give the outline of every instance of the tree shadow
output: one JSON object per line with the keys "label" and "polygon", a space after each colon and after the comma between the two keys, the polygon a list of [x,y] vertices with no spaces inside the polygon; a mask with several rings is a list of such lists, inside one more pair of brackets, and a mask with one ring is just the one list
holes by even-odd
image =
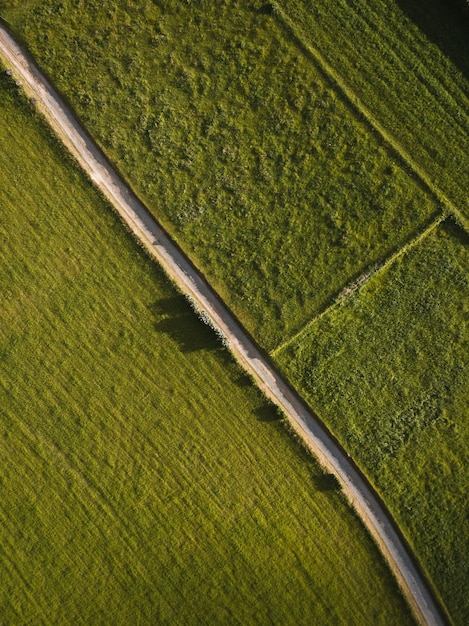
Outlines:
{"label": "tree shadow", "polygon": [[469,245],[469,234],[458,224],[452,219],[448,217],[442,224],[443,229],[451,236],[459,241],[462,245],[467,246]]}
{"label": "tree shadow", "polygon": [[267,2],[257,9],[257,13],[262,14],[260,15],[274,16],[276,13],[276,9],[273,3],[271,2]]}
{"label": "tree shadow", "polygon": [[172,297],[159,300],[152,304],[151,310],[155,320],[154,327],[157,331],[168,335],[171,339],[179,344],[181,352],[188,353],[203,350],[208,350],[212,351],[221,349],[222,345],[212,329],[200,320],[183,295],[177,295]]}
{"label": "tree shadow", "polygon": [[313,477],[313,482],[318,490],[318,491],[323,492],[340,491],[341,487],[340,482],[334,474],[324,473],[325,474],[320,474]]}
{"label": "tree shadow", "polygon": [[402,10],[427,37],[440,48],[443,54],[455,64],[466,78],[469,78],[469,46],[467,45],[469,33],[469,9],[465,10],[464,3],[459,0],[420,0],[396,0]]}
{"label": "tree shadow", "polygon": [[158,315],[163,316],[177,316],[182,314],[186,314],[190,311],[190,307],[186,299],[181,293],[170,297],[161,299],[153,304],[153,312]]}
{"label": "tree shadow", "polygon": [[242,374],[235,379],[233,381],[238,387],[243,388],[244,388],[256,385],[255,384],[252,379],[248,374]]}
{"label": "tree shadow", "polygon": [[256,415],[259,421],[264,422],[277,422],[281,420],[282,416],[280,412],[275,405],[271,404],[265,404],[254,410],[254,414]]}

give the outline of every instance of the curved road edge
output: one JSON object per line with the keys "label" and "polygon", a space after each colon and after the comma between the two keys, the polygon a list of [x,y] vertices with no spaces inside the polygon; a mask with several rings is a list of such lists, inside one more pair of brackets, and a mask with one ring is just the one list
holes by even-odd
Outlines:
{"label": "curved road edge", "polygon": [[0,23],[0,55],[6,67],[12,69],[28,95],[35,98],[37,107],[95,185],[114,207],[132,232],[159,263],[181,291],[190,297],[200,311],[204,311],[228,341],[230,351],[241,365],[254,379],[264,394],[284,412],[292,426],[324,468],[337,476],[345,495],[376,542],[394,574],[418,622],[430,626],[443,626],[447,620],[400,536],[396,531],[390,516],[371,487],[352,462],[299,397],[276,371],[210,286],[118,175],[95,143],[83,128],[36,65]]}

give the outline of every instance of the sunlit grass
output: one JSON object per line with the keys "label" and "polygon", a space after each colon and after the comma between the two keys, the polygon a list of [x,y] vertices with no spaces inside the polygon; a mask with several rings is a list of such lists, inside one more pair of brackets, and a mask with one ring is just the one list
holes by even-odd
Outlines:
{"label": "sunlit grass", "polygon": [[468,216],[467,191],[469,184],[469,168],[467,164],[467,155],[469,151],[469,117],[468,84],[469,72],[468,23],[453,4],[430,0],[424,3],[414,0],[374,0],[370,2],[350,2],[346,0],[329,0],[319,3],[312,3],[307,0],[279,0],[278,4],[295,23],[304,41],[319,51],[372,114],[404,148],[414,161],[427,172],[431,181],[454,201],[458,209]]}
{"label": "sunlit grass", "polygon": [[[255,0],[186,3],[173,0],[101,3],[65,0],[10,2],[3,12],[123,174],[200,268],[266,350],[284,343],[328,305],[345,288],[424,229],[443,209],[413,171],[360,111],[367,110],[378,124],[460,211],[467,211],[468,167],[467,49],[463,31],[451,13],[432,0],[423,5],[413,0],[309,3],[296,0],[269,3]],[[402,310],[376,299],[372,287],[385,278],[375,277],[360,293],[372,321],[363,351],[363,408],[367,432],[374,432],[370,422],[376,393],[375,345],[386,345],[395,378],[380,383],[388,417],[363,446],[355,439],[355,406],[346,393],[344,412],[332,410],[323,414],[371,475],[390,504],[452,612],[465,622],[460,573],[467,564],[454,561],[451,541],[457,534],[462,542],[464,521],[454,514],[447,534],[439,533],[443,553],[422,538],[438,530],[435,513],[423,533],[428,507],[435,505],[426,482],[414,482],[420,499],[411,516],[399,507],[405,499],[385,457],[406,442],[412,428],[439,400],[441,378],[423,378],[418,396],[419,375],[405,369],[415,361],[425,369],[435,356],[425,348],[420,355],[412,340],[415,323],[405,303]],[[321,366],[321,384],[308,396],[322,414],[324,393],[333,408],[339,401],[358,345],[349,354],[343,346],[352,341],[346,305],[338,311],[334,335],[325,334],[334,345],[326,354],[343,356],[329,372],[327,356]],[[289,365],[289,372],[309,395],[309,372],[316,350],[306,341]],[[425,314],[420,316],[422,345],[448,346],[446,324],[424,326]],[[413,380],[417,413],[401,418],[403,401],[395,389],[404,389]],[[425,274],[412,267],[404,285],[415,302]],[[401,459],[403,469],[412,458],[431,465],[434,448],[422,446]],[[454,397],[448,392],[456,423],[464,418],[456,386]],[[445,263],[454,263],[442,253],[440,264],[427,280],[440,280]],[[321,63],[322,56],[349,89],[347,94]],[[450,298],[454,284],[440,283],[441,298]],[[276,5],[285,11],[297,29],[286,28]],[[441,431],[438,458],[452,439]],[[466,449],[458,443],[454,453],[461,462]],[[304,47],[316,49],[320,55],[310,55]],[[387,320],[375,336],[378,320]]]}

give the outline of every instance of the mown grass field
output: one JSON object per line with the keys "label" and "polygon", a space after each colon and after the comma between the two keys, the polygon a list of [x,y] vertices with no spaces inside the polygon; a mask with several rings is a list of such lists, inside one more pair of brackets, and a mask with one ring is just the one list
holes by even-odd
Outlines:
{"label": "mown grass field", "polygon": [[467,365],[469,358],[469,339],[465,323],[468,317],[469,289],[469,237],[450,220],[438,227],[414,248],[309,327],[298,340],[276,356],[288,375],[374,482],[446,602],[455,623],[467,623],[469,608],[467,594],[469,539],[467,519],[469,417],[467,407],[469,392]]}
{"label": "mown grass field", "polygon": [[154,212],[198,264],[223,297],[265,347],[272,348],[327,305],[347,283],[398,247],[442,208],[361,118],[319,67],[301,49],[279,20],[262,9],[263,4],[254,1],[182,3],[175,0],[156,2],[75,3],[70,0],[31,0],[4,12],[101,145]]}
{"label": "mown grass field", "polygon": [[351,2],[347,0],[327,0],[318,4],[304,0],[280,0],[273,3],[280,8],[279,20],[282,12],[292,19],[302,40],[319,52],[323,57],[340,75],[344,82],[407,152],[417,164],[427,172],[431,181],[443,191],[468,218],[467,190],[469,186],[469,168],[467,164],[469,149],[469,49],[467,45],[469,22],[454,8],[454,3],[437,0],[429,0],[424,3],[414,0]]}
{"label": "mown grass field", "polygon": [[394,582],[367,533],[315,463],[290,436],[275,413],[153,263],[149,261],[101,198],[95,193],[2,71],[0,75],[0,361],[0,492],[0,622],[6,624],[299,624],[303,623],[406,624],[412,621]]}

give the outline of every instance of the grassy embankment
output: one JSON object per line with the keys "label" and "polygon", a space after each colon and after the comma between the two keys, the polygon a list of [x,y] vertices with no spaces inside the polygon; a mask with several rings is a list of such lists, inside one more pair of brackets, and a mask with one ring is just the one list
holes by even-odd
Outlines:
{"label": "grassy embankment", "polygon": [[355,112],[318,65],[311,62],[277,19],[258,10],[259,3],[248,1],[186,4],[170,0],[162,3],[115,2],[111,6],[95,1],[76,6],[75,2],[28,1],[6,15],[103,147],[158,217],[164,223],[265,347],[273,348],[330,302],[345,285],[406,241],[419,228],[441,209]]}
{"label": "grassy embankment", "polygon": [[408,624],[409,614],[374,545],[339,493],[327,489],[329,481],[276,420],[277,416],[155,266],[136,245],[109,208],[91,188],[2,72],[0,78],[0,287],[1,415],[0,526],[0,621],[10,624],[43,623],[72,624],[309,623]]}
{"label": "grassy embankment", "polygon": [[417,0],[350,2],[346,0],[330,0],[313,4],[304,0],[280,0],[275,3],[283,14],[292,20],[301,39],[324,59],[337,73],[342,81],[419,167],[426,172],[428,179],[454,202],[457,209],[469,220],[469,209],[467,193],[469,186],[469,168],[467,162],[469,150],[469,114],[468,83],[469,73],[468,22],[463,20],[455,7],[440,0],[429,0],[423,4]]}
{"label": "grassy embankment", "polygon": [[455,622],[464,625],[469,615],[467,594],[469,538],[467,519],[469,415],[467,411],[469,344],[465,321],[468,315],[469,289],[469,237],[450,221],[438,227],[414,248],[368,282],[346,300],[306,328],[300,337],[276,356],[290,378],[372,479],[443,597]]}

